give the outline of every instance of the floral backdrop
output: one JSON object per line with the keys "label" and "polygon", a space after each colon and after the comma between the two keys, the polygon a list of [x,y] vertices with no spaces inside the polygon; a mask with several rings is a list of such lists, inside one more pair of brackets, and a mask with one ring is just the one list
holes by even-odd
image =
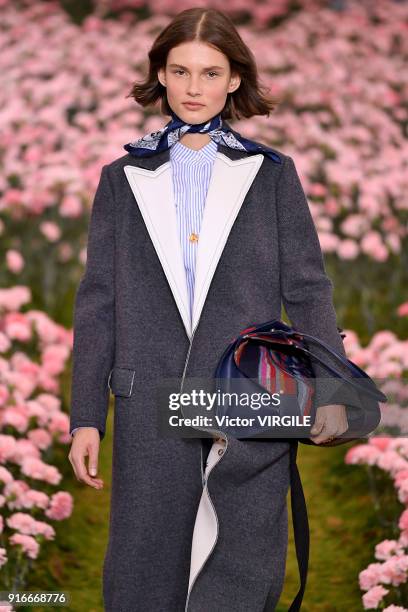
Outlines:
{"label": "floral backdrop", "polygon": [[[78,1],[0,0],[0,224],[2,265],[0,279],[0,590],[25,589],[36,561],[47,554],[48,541],[55,538],[54,521],[69,522],[76,505],[70,492],[73,476],[65,466],[70,440],[68,428],[69,398],[66,393],[72,346],[72,311],[74,295],[86,258],[86,239],[90,208],[102,166],[125,153],[123,145],[169,121],[156,108],[142,109],[128,95],[134,81],[143,78],[149,46],[174,14],[196,3],[165,0],[108,0]],[[388,0],[358,2],[295,0],[270,2],[233,0],[204,3],[228,12],[257,59],[262,82],[281,101],[273,115],[231,123],[241,134],[275,147],[294,157],[317,228],[328,271],[334,283],[337,320],[346,332],[345,347],[349,357],[372,376],[385,382],[384,390],[390,398],[377,436],[342,451],[348,472],[364,465],[371,499],[379,523],[386,526],[388,537],[371,545],[374,560],[355,577],[361,593],[355,600],[354,609],[408,610],[408,443],[407,394],[404,383],[408,368],[407,226],[408,214],[408,3]]]}

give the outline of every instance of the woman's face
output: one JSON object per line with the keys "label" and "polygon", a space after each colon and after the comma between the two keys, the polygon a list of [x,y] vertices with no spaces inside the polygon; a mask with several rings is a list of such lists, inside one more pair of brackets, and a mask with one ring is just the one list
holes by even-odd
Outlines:
{"label": "woman's face", "polygon": [[[168,55],[166,67],[159,70],[158,77],[160,83],[167,88],[167,99],[172,111],[185,122],[192,124],[205,122],[222,111],[226,102],[227,94],[236,90],[240,84],[240,76],[231,74],[228,57],[218,50],[203,42],[192,41],[184,43],[172,48]],[[201,105],[194,107],[188,107],[187,102],[194,102]]]}

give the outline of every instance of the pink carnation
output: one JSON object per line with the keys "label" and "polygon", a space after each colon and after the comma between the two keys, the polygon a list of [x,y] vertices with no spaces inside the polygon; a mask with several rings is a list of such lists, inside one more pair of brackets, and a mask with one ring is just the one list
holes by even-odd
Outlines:
{"label": "pink carnation", "polygon": [[408,462],[404,459],[401,456],[398,452],[391,450],[387,450],[380,455],[377,461],[377,466],[382,469],[389,472],[392,475],[396,473],[400,470],[408,468]]}
{"label": "pink carnation", "polygon": [[20,252],[14,249],[8,249],[6,252],[6,263],[9,270],[14,273],[19,273],[24,267],[25,262]]}
{"label": "pink carnation", "polygon": [[383,560],[387,560],[393,555],[403,555],[404,552],[400,544],[395,540],[386,539],[379,543],[375,547],[375,555],[376,559]]}
{"label": "pink carnation", "polygon": [[16,512],[6,519],[6,522],[9,527],[18,531],[24,534],[32,534],[33,532],[35,520],[30,514],[21,512]]}
{"label": "pink carnation", "polygon": [[368,439],[368,444],[375,446],[377,448],[382,451],[385,451],[390,444],[392,440],[392,438],[387,436],[374,436]]}
{"label": "pink carnation", "polygon": [[58,469],[54,466],[45,463],[40,459],[29,457],[22,462],[21,469],[22,473],[27,476],[31,478],[41,480],[47,482],[51,484],[57,484],[61,481],[62,476]]}
{"label": "pink carnation", "polygon": [[36,559],[38,555],[40,547],[38,542],[32,536],[16,533],[9,537],[9,540],[12,545],[20,545],[24,553],[29,557],[33,559]]}
{"label": "pink carnation", "polygon": [[35,507],[43,509],[47,508],[49,504],[49,496],[43,492],[34,489],[30,489],[24,493],[20,497],[20,508],[27,508],[29,509]]}
{"label": "pink carnation", "polygon": [[10,460],[14,453],[16,448],[16,441],[14,437],[10,435],[0,434],[0,463],[4,463],[9,460]]}
{"label": "pink carnation", "polygon": [[364,609],[368,609],[377,608],[379,604],[383,598],[389,591],[380,585],[373,587],[363,595],[362,599],[364,607]]}
{"label": "pink carnation", "polygon": [[55,535],[55,531],[53,527],[47,523],[43,521],[35,521],[34,530],[33,535],[42,535],[45,539],[50,540],[54,539]]}
{"label": "pink carnation", "polygon": [[24,314],[16,312],[12,312],[6,314],[3,319],[3,329],[6,334],[9,338],[19,340],[25,342],[31,339],[32,335],[31,325],[29,321]]}
{"label": "pink carnation", "polygon": [[0,309],[4,309],[10,311],[20,311],[21,306],[31,301],[31,290],[25,286],[17,285],[12,287],[0,289]]}
{"label": "pink carnation", "polygon": [[408,509],[405,509],[400,516],[399,520],[398,525],[401,530],[408,530]]}
{"label": "pink carnation", "polygon": [[374,465],[377,461],[381,454],[378,448],[373,445],[365,444],[359,444],[350,448],[349,448],[345,455],[345,459],[344,460],[346,464],[363,464]]}
{"label": "pink carnation", "polygon": [[67,492],[61,491],[52,495],[49,508],[45,512],[46,516],[54,520],[63,520],[70,517],[72,512],[73,506],[73,500],[72,496]]}
{"label": "pink carnation", "polygon": [[28,439],[39,449],[44,450],[48,449],[52,443],[52,439],[48,431],[43,428],[37,428],[29,431],[27,434]]}
{"label": "pink carnation", "polygon": [[386,560],[382,565],[381,575],[380,582],[387,584],[392,584],[393,586],[397,586],[406,582],[407,578],[408,562],[408,555],[403,555],[399,556],[392,557]]}
{"label": "pink carnation", "polygon": [[[0,548],[0,567],[1,567],[6,563],[8,559],[7,556],[7,552],[5,548]],[[0,605],[0,612],[1,612],[1,603]]]}
{"label": "pink carnation", "polygon": [[4,483],[8,483],[13,481],[14,480],[12,475],[10,471],[3,466],[0,466],[0,481],[2,481]]}
{"label": "pink carnation", "polygon": [[359,585],[361,589],[367,591],[378,584],[380,581],[381,572],[382,568],[382,563],[370,563],[366,569],[360,571],[359,576]]}

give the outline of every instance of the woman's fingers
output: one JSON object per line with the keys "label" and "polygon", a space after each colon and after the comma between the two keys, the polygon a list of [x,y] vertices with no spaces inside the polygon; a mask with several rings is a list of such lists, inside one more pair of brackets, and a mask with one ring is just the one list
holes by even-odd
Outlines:
{"label": "woman's fingers", "polygon": [[[74,472],[77,479],[94,488],[100,489],[103,488],[103,480],[92,475],[97,473],[99,448],[100,441],[99,432],[85,429],[76,432],[71,445],[71,449],[68,457],[73,467]],[[88,462],[89,472],[86,466],[84,458],[88,456]]]}
{"label": "woman's fingers", "polygon": [[342,434],[348,429],[348,425],[345,406],[336,404],[318,407],[315,422],[311,430],[311,434],[310,438],[314,443],[319,444],[325,442]]}

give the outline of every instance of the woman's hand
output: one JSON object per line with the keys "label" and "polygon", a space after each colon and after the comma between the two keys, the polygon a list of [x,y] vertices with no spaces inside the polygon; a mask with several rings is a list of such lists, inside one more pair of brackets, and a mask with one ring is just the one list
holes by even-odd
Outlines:
{"label": "woman's hand", "polygon": [[337,437],[346,431],[349,427],[347,417],[345,405],[336,404],[317,407],[315,422],[311,430],[311,434],[310,439],[317,444],[328,441],[329,438]]}
{"label": "woman's hand", "polygon": [[[68,457],[73,467],[74,472],[77,479],[97,489],[103,488],[103,480],[95,477],[97,473],[98,465],[98,458],[100,442],[100,438],[98,429],[94,427],[82,427],[75,432]],[[85,456],[89,456],[88,467],[88,471],[85,464]]]}

